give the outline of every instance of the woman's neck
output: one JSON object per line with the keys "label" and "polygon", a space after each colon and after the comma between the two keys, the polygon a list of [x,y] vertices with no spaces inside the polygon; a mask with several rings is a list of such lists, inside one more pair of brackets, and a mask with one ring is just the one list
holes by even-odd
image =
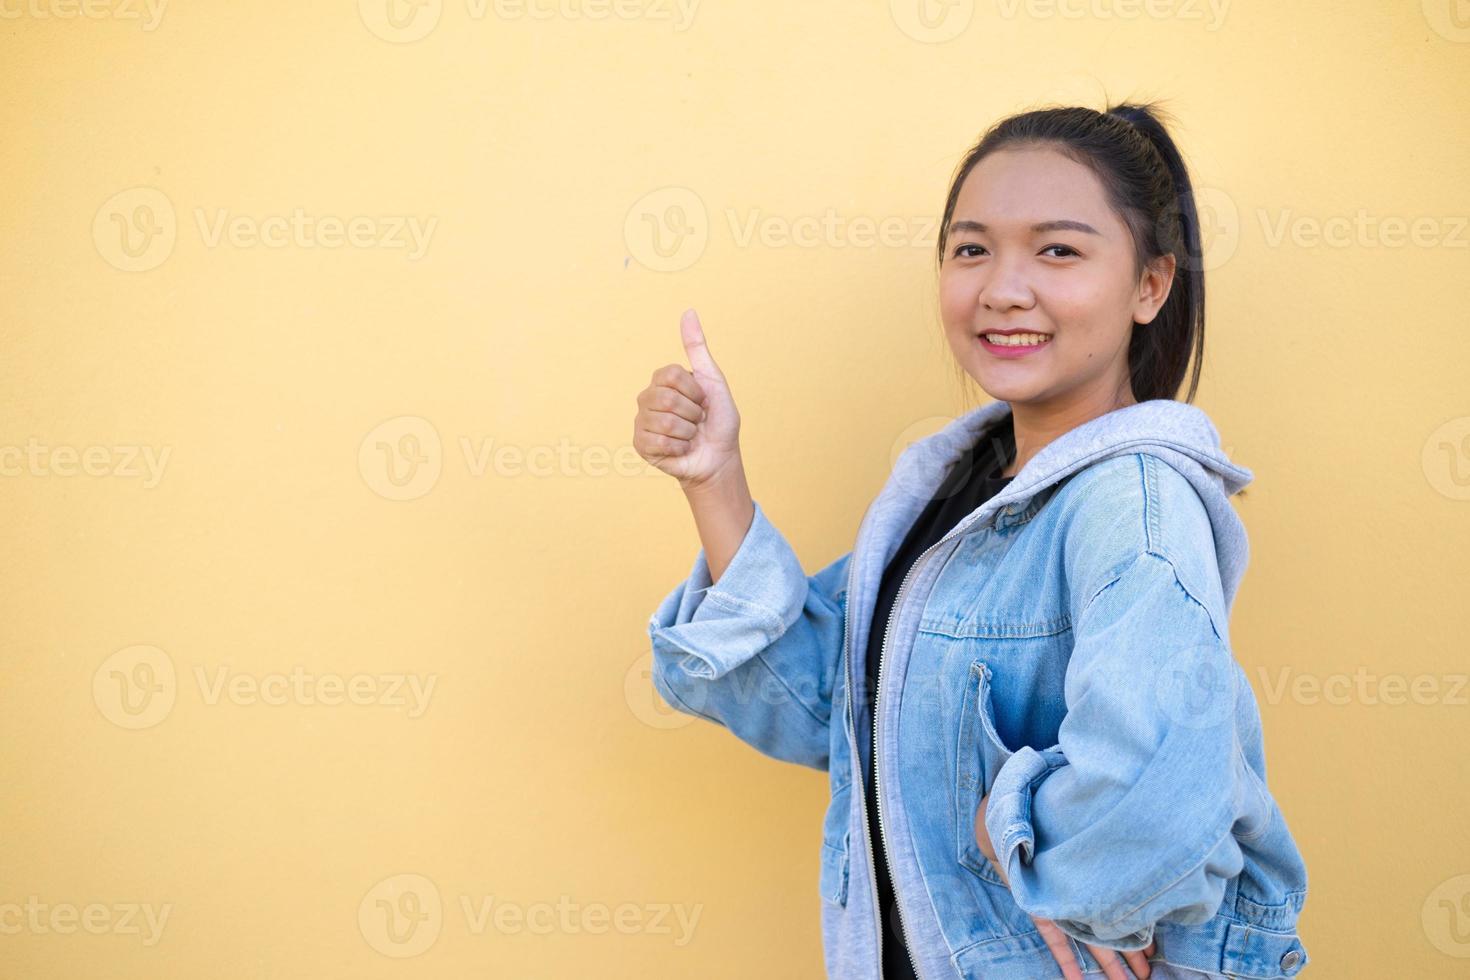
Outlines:
{"label": "woman's neck", "polygon": [[1014,459],[999,473],[1003,477],[1013,477],[1049,443],[1075,428],[1106,413],[1138,403],[1128,391],[1123,398],[1096,399],[1070,402],[1060,406],[1044,404],[1012,403],[1013,428],[1016,448]]}

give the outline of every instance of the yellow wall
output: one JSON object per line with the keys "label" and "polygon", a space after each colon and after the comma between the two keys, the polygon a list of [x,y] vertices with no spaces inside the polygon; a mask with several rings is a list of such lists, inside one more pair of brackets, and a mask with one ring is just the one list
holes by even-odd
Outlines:
{"label": "yellow wall", "polygon": [[[1302,930],[1320,977],[1460,976],[1470,962],[1470,834],[1463,604],[1470,544],[1470,332],[1467,328],[1470,15],[1463,0],[1330,3],[961,0],[923,22],[916,1],[523,3],[433,0],[390,21],[381,0],[305,1],[0,0],[0,309],[4,528],[0,657],[0,976],[42,978],[728,977],[821,975],[816,874],[825,778],[768,760],[714,727],[669,714],[648,684],[647,617],[693,562],[698,543],[678,489],[630,450],[634,397],[658,366],[681,358],[678,313],[695,305],[740,406],[751,487],[812,570],[845,552],[898,447],[962,410],[937,324],[931,229],[957,156],[998,116],[1052,100],[1166,97],[1212,218],[1207,371],[1199,399],[1255,482],[1239,505],[1254,544],[1232,631],[1265,716],[1271,778],[1312,875]],[[385,931],[388,908],[422,914],[414,934]],[[1430,703],[1382,703],[1422,674]],[[1310,696],[1321,682],[1353,684],[1345,704]]]}

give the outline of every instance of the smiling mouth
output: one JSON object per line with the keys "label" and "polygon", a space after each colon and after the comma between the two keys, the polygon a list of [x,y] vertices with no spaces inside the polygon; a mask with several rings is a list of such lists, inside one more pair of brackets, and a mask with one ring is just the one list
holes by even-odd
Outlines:
{"label": "smiling mouth", "polygon": [[1051,341],[1051,335],[1035,333],[1002,334],[992,333],[981,333],[980,337],[983,341],[994,346],[1003,347],[1039,347]]}

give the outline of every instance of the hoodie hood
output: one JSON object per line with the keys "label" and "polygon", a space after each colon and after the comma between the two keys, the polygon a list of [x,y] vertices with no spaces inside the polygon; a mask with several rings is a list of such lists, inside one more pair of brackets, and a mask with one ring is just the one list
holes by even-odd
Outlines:
{"label": "hoodie hood", "polygon": [[[1227,611],[1249,560],[1246,530],[1228,499],[1253,480],[1253,472],[1230,461],[1221,448],[1218,432],[1205,412],[1194,405],[1170,399],[1152,399],[1117,409],[1083,423],[1053,440],[1023,466],[1007,487],[961,521],[951,533],[979,526],[1002,527],[1078,470],[1111,457],[1143,452],[1159,457],[1187,479],[1200,497],[1211,520]],[[990,427],[1012,411],[1009,401],[996,401],[967,412],[940,430],[911,444],[900,454],[889,479],[870,511],[875,537],[869,544],[882,560],[866,563],[874,595],[877,576],[900,547],[904,534],[939,487],[952,464]]]}

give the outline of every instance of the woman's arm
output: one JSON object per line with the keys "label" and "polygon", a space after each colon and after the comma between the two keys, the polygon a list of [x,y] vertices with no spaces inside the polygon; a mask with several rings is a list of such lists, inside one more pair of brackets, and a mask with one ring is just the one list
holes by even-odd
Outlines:
{"label": "woman's arm", "polygon": [[649,621],[654,685],[666,702],[678,710],[721,724],[742,740],[773,757],[826,771],[830,748],[830,722],[844,639],[849,552],[808,577],[789,544],[756,501],[750,527],[716,583],[712,580],[707,552],[700,550],[689,577],[665,598]]}
{"label": "woman's arm", "polygon": [[681,319],[681,336],[692,370],[671,364],[657,370],[638,400],[640,409],[634,420],[635,446],[651,463],[678,479],[692,511],[702,545],[689,577],[664,599],[649,621],[655,688],[672,708],[724,725],[740,738],[772,757],[826,770],[829,762],[830,719],[844,634],[844,592],[850,552],[808,578],[790,546],[751,497],[738,448],[739,416],[724,376],[711,354],[697,316],[690,310]]}
{"label": "woman's arm", "polygon": [[[1074,620],[1075,641],[1065,680],[1066,713],[1055,746],[1040,752],[1025,746],[1002,766],[989,792],[985,827],[1018,904],[1031,915],[1050,919],[1077,940],[1135,950],[1147,944],[1158,921],[1203,922],[1217,911],[1227,883],[1244,865],[1234,828],[1265,825],[1267,803],[1242,780],[1235,728],[1237,696],[1252,696],[1208,605],[1188,589],[1171,559],[1150,550],[1137,555],[1096,589]],[[1216,566],[1211,559],[1191,564],[1191,577]]]}
{"label": "woman's arm", "polygon": [[736,456],[730,473],[701,485],[683,487],[704,551],[712,584],[718,581],[746,536],[754,517],[754,506],[741,459]]}
{"label": "woman's arm", "polygon": [[647,461],[677,479],[691,509],[702,545],[689,577],[665,598],[649,621],[653,686],[671,707],[728,727],[738,737],[775,758],[826,770],[829,759],[829,721],[843,636],[844,608],[838,595],[845,586],[847,555],[808,578],[788,543],[765,518],[749,492],[739,448],[739,414],[725,377],[712,356],[697,315],[690,309],[681,317],[681,338],[692,368],[670,363],[656,370],[639,397],[634,423],[634,446]]}

